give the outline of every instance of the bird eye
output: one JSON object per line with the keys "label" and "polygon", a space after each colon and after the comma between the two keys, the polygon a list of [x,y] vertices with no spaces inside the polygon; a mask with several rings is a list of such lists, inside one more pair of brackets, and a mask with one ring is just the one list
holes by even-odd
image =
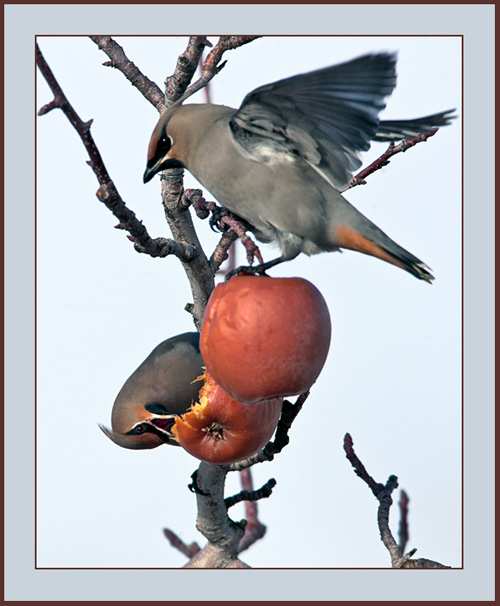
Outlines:
{"label": "bird eye", "polygon": [[163,135],[160,139],[158,143],[158,148],[162,150],[165,153],[169,151],[171,147],[173,142],[170,136],[166,135]]}
{"label": "bird eye", "polygon": [[146,424],[142,423],[137,425],[134,428],[136,434],[141,434],[147,431],[147,427]]}

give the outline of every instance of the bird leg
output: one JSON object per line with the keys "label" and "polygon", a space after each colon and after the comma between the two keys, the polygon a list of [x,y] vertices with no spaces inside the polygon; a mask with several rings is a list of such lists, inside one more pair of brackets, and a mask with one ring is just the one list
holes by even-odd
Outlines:
{"label": "bird leg", "polygon": [[251,266],[256,256],[261,265],[264,263],[263,258],[258,247],[254,242],[250,236],[246,233],[247,229],[244,223],[230,215],[223,215],[220,222],[228,227],[225,229],[232,229],[240,239],[247,252],[247,261]]}
{"label": "bird leg", "polygon": [[264,275],[267,270],[287,260],[281,256],[267,262],[262,262],[258,265],[254,266],[240,266],[226,273],[225,278],[225,283],[232,277],[241,273],[249,275]]}
{"label": "bird leg", "polygon": [[238,225],[238,229],[244,232],[252,229],[251,225],[225,208],[217,205],[215,202],[206,201],[202,194],[202,191],[198,189],[188,189],[183,192],[181,203],[186,208],[192,205],[198,217],[205,220],[211,212],[209,222],[211,227],[214,231],[218,230],[222,232],[230,228]]}
{"label": "bird leg", "polygon": [[246,232],[252,230],[252,226],[247,222],[231,212],[213,202],[208,202],[203,198],[201,190],[188,189],[184,191],[182,203],[186,206],[192,205],[198,217],[205,220],[211,212],[209,223],[213,231],[218,230],[222,232],[232,229],[240,239],[247,252],[247,260],[250,266],[256,257],[261,267],[264,263],[263,258],[258,247]]}

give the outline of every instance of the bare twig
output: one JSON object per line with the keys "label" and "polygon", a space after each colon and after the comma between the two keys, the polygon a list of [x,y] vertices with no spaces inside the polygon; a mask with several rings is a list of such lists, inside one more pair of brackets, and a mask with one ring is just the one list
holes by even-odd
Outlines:
{"label": "bare twig", "polygon": [[[77,131],[90,157],[90,164],[100,184],[97,196],[114,214],[119,220],[118,228],[127,230],[137,250],[157,257],[175,253],[182,261],[192,289],[194,302],[191,308],[196,324],[200,330],[205,305],[214,287],[214,273],[226,256],[231,242],[238,237],[245,237],[245,230],[229,218],[222,223],[228,228],[209,264],[202,250],[185,203],[183,201],[182,170],[171,170],[162,179],[162,198],[166,217],[175,239],[151,238],[142,224],[124,203],[108,173],[101,156],[90,133],[91,121],[85,123],[78,116],[61,89],[37,46],[37,62],[54,95],[54,99],[40,110],[40,116],[59,107]],[[163,531],[172,545],[191,558],[185,567],[248,567],[237,558],[239,553],[263,535],[266,527],[257,520],[257,508],[253,500],[269,496],[275,481],[271,480],[259,490],[253,491],[249,470],[242,477],[247,483],[240,493],[228,501],[224,501],[224,480],[231,466],[217,466],[202,462],[196,476],[196,494],[198,509],[197,527],[209,542],[202,550],[194,543],[188,546],[168,528]],[[126,56],[121,47],[108,37],[99,36],[91,39],[108,54],[111,60],[107,65],[120,69],[138,90],[161,112],[163,108],[158,87],[146,78]],[[204,36],[190,37],[188,49],[179,59],[174,76],[167,81],[166,106],[179,98],[190,80],[203,48],[209,44]],[[193,87],[201,88],[221,69],[220,58],[225,51],[250,42],[256,36],[227,37],[222,38],[203,64],[202,76]],[[286,401],[274,442],[267,445],[261,460],[271,460],[288,442],[287,432],[307,395],[299,397],[295,406]],[[245,523],[235,523],[227,516],[227,507],[244,499],[250,524],[245,534]],[[250,467],[256,460],[240,468]]]}
{"label": "bare twig", "polygon": [[[245,529],[245,533],[240,542],[238,551],[240,553],[247,549],[253,544],[259,540],[265,535],[267,528],[258,518],[258,505],[256,500],[246,500],[244,504],[245,508],[245,518],[247,522]],[[249,494],[257,493],[260,491],[254,491],[253,486],[252,473],[250,468],[241,470],[240,475],[240,480],[243,491]],[[270,496],[272,489],[271,485],[264,496]],[[269,479],[268,484],[274,481]]]}
{"label": "bare twig", "polygon": [[[211,94],[211,89],[210,82],[208,82],[206,86],[205,86],[203,90],[204,90],[205,103],[210,104],[212,103]],[[203,54],[200,58],[199,67],[202,71],[204,59]]]}
{"label": "bare twig", "polygon": [[[205,47],[212,45],[205,36],[191,36],[185,51],[178,57],[174,73],[165,79],[165,95],[157,84],[147,78],[126,55],[122,47],[109,36],[90,36],[91,40],[111,59],[103,64],[120,70],[131,83],[161,114],[184,94],[193,77]],[[205,85],[209,80],[200,84],[200,88]]]}
{"label": "bare twig", "polygon": [[158,246],[153,247],[153,246],[148,247],[144,246],[132,236],[127,237],[133,242],[135,250],[140,253],[145,253],[153,257],[163,258],[170,255],[176,255],[183,263],[189,263],[195,259],[198,256],[199,252],[197,248],[189,244],[184,244],[168,238],[159,237],[151,241],[153,243]]}
{"label": "bare twig", "polygon": [[402,555],[399,546],[396,542],[389,528],[389,513],[392,502],[391,494],[398,485],[396,476],[390,475],[385,485],[378,483],[369,475],[361,461],[354,452],[352,437],[347,433],[344,438],[344,449],[347,457],[354,469],[356,474],[368,485],[379,502],[378,517],[378,524],[381,538],[386,548],[390,554],[393,567],[401,567],[402,562],[400,562]]}
{"label": "bare twig", "polygon": [[403,489],[400,493],[399,508],[400,512],[399,537],[399,544],[401,553],[404,553],[409,538],[408,525],[408,508],[409,498],[407,494]]}
{"label": "bare twig", "polygon": [[378,517],[378,524],[381,538],[387,550],[389,551],[393,568],[449,568],[449,567],[433,561],[425,559],[411,560],[417,549],[413,549],[405,555],[402,549],[396,542],[389,527],[389,513],[392,502],[391,494],[398,485],[396,476],[390,475],[385,485],[376,482],[369,474],[363,464],[354,451],[352,437],[346,432],[344,439],[344,449],[347,457],[354,469],[356,474],[368,485],[379,502]]}
{"label": "bare twig", "polygon": [[225,62],[220,64],[221,58],[226,51],[236,49],[257,39],[262,36],[221,36],[215,47],[211,50],[201,67],[201,75],[199,79],[188,87],[184,95],[184,100],[207,85],[218,72],[225,66]]}
{"label": "bare twig", "polygon": [[391,157],[399,153],[407,151],[410,148],[421,142],[425,142],[429,138],[436,134],[438,130],[437,128],[427,133],[423,133],[411,139],[404,140],[396,145],[392,141],[389,145],[388,149],[377,159],[371,164],[356,175],[349,184],[348,189],[352,188],[358,185],[366,184],[366,178],[378,170],[388,165]]}
{"label": "bare twig", "polygon": [[[191,95],[184,94],[196,71],[205,48],[212,45],[205,36],[190,36],[186,50],[178,58],[174,74],[165,80],[165,99],[167,108],[177,101],[184,95],[185,98]],[[207,83],[204,83],[200,88]]]}
{"label": "bare twig", "polygon": [[289,443],[289,438],[288,433],[294,420],[300,411],[310,392],[306,392],[298,397],[294,405],[287,400],[284,400],[280,419],[277,427],[274,441],[269,443],[260,451],[254,455],[242,461],[233,463],[228,466],[229,471],[239,471],[261,462],[273,460],[274,456],[280,453],[283,448]]}
{"label": "bare twig", "polygon": [[242,540],[246,525],[233,522],[227,515],[227,508],[240,501],[240,497],[261,498],[269,494],[274,484],[272,479],[260,490],[254,492],[250,484],[239,494],[226,500],[222,498],[226,474],[230,471],[240,471],[260,462],[272,460],[289,442],[288,431],[308,396],[308,392],[298,397],[295,406],[285,400],[277,428],[274,442],[270,442],[257,454],[243,461],[222,466],[213,465],[203,462],[193,476],[193,490],[197,496],[198,511],[197,528],[209,542],[203,549],[190,560],[186,567],[228,567],[237,560],[237,554],[264,535],[265,530],[260,523],[254,525],[246,539]]}
{"label": "bare twig", "polygon": [[[243,490],[236,494],[225,499],[225,504],[228,509],[233,506],[243,501],[250,502],[254,502],[263,498],[267,498],[272,494],[272,490],[276,484],[276,480],[272,478],[258,490]],[[241,470],[245,472],[250,470]]]}
{"label": "bare twig", "polygon": [[101,156],[90,133],[90,128],[93,120],[83,122],[72,107],[59,85],[43,56],[37,43],[36,48],[36,55],[37,65],[52,91],[54,95],[53,101],[39,109],[38,115],[41,116],[56,108],[58,108],[62,110],[79,135],[90,157],[90,165],[96,176],[101,186],[105,186],[112,181],[105,167]]}
{"label": "bare twig", "polygon": [[164,94],[158,86],[144,75],[126,55],[122,47],[109,36],[90,36],[91,40],[104,52],[109,56],[110,60],[103,65],[119,69],[137,90],[161,113],[181,97],[191,81],[203,52],[204,48],[212,45],[205,36],[190,36],[186,50],[178,58],[173,75],[167,78],[165,82],[166,90]]}
{"label": "bare twig", "polygon": [[169,541],[170,545],[179,551],[184,555],[189,558],[191,558],[197,554],[200,550],[200,548],[196,542],[192,542],[192,543],[188,545],[181,540],[173,531],[164,527],[163,532],[168,541]]}
{"label": "bare twig", "polygon": [[122,72],[135,88],[155,107],[161,112],[164,107],[164,95],[160,88],[152,81],[148,79],[126,55],[122,47],[114,40],[109,36],[88,36],[101,50],[107,54],[110,59],[102,65],[115,68]]}
{"label": "bare twig", "polygon": [[137,219],[136,214],[126,206],[108,172],[90,131],[92,121],[83,122],[65,95],[37,45],[36,50],[36,58],[38,66],[54,95],[54,99],[39,110],[38,115],[41,116],[56,108],[61,109],[80,137],[90,159],[89,164],[96,176],[100,186],[96,193],[97,198],[110,210],[119,221],[119,228],[126,230],[131,234],[136,250],[147,253],[154,257],[159,257],[174,254],[187,263],[198,255],[198,249],[192,246],[166,239],[152,239],[141,221]]}

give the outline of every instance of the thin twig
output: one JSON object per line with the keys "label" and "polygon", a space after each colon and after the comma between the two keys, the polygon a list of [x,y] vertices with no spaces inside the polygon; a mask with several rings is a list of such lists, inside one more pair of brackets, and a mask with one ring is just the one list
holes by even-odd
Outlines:
{"label": "thin twig", "polygon": [[111,60],[106,62],[102,65],[117,69],[122,72],[135,88],[155,107],[161,112],[163,110],[165,102],[163,93],[156,83],[147,78],[126,55],[123,48],[114,40],[109,36],[89,36],[90,39],[97,45],[99,49],[106,53]]}
{"label": "thin twig", "polygon": [[294,405],[286,399],[283,403],[281,415],[276,431],[274,442],[269,442],[263,449],[254,455],[242,461],[233,463],[228,466],[228,471],[239,471],[265,461],[271,461],[289,442],[289,438],[288,433],[294,421],[301,409],[310,392],[305,392],[299,396]]}
{"label": "thin twig", "polygon": [[424,142],[429,138],[436,134],[439,129],[435,128],[427,133],[423,133],[411,139],[404,140],[396,145],[392,141],[389,145],[388,149],[370,165],[358,173],[351,181],[347,189],[349,189],[362,184],[366,184],[366,178],[378,170],[388,165],[392,156],[406,151],[419,143]]}
{"label": "thin twig", "polygon": [[399,544],[401,553],[404,553],[409,538],[408,523],[408,508],[409,498],[407,494],[404,490],[401,490],[400,495],[399,506],[400,514],[399,533]]}
{"label": "thin twig", "polygon": [[176,256],[184,263],[189,263],[195,259],[198,256],[199,252],[197,248],[189,244],[184,244],[168,238],[160,237],[150,241],[156,246],[144,246],[132,236],[127,237],[134,243],[134,247],[137,252],[147,254],[153,257],[163,258],[172,255]]}
{"label": "thin twig", "polygon": [[225,62],[220,64],[221,58],[226,51],[236,49],[261,37],[262,36],[221,36],[215,46],[206,57],[201,67],[201,74],[200,78],[188,87],[184,95],[184,99],[191,96],[209,83],[216,74],[218,74],[225,65]]}
{"label": "thin twig", "polygon": [[272,478],[258,490],[243,490],[233,496],[225,498],[225,504],[228,509],[233,506],[243,501],[252,502],[265,498],[267,498],[272,494],[272,490],[276,484],[276,480]]}
{"label": "thin twig", "polygon": [[347,433],[344,438],[344,449],[347,457],[354,469],[356,474],[368,485],[379,502],[378,517],[378,524],[381,538],[386,548],[390,554],[393,567],[400,561],[402,555],[400,549],[391,532],[389,526],[389,513],[392,503],[392,499],[391,495],[394,489],[398,487],[397,477],[393,475],[389,476],[386,484],[377,483],[370,475],[354,451],[352,437]]}
{"label": "thin twig", "polygon": [[167,539],[172,547],[173,547],[179,551],[184,555],[189,558],[191,558],[197,554],[200,550],[200,548],[196,542],[192,542],[192,543],[188,545],[170,529],[164,528],[163,531],[164,535]]}
{"label": "thin twig", "polygon": [[167,108],[177,101],[182,97],[187,98],[188,95],[186,90],[192,79],[196,71],[205,48],[212,45],[205,36],[190,36],[186,50],[178,57],[174,74],[165,79],[165,99]]}
{"label": "thin twig", "polygon": [[54,95],[54,99],[39,110],[38,115],[42,116],[57,108],[62,110],[80,137],[90,159],[89,164],[96,176],[100,186],[96,193],[97,198],[110,210],[119,221],[118,227],[127,231],[131,234],[136,250],[147,253],[154,257],[159,257],[173,254],[186,263],[194,259],[198,254],[198,249],[192,245],[163,238],[155,240],[151,238],[143,224],[126,205],[119,193],[106,168],[104,162],[90,131],[92,120],[86,122],[82,121],[70,103],[45,60],[38,45],[36,45],[36,55],[37,65]]}
{"label": "thin twig", "polygon": [[416,551],[416,548],[404,555],[402,549],[396,542],[389,527],[389,513],[392,502],[391,494],[398,485],[396,476],[390,475],[385,485],[376,482],[367,471],[363,464],[354,451],[353,445],[353,441],[349,433],[346,433],[344,439],[344,449],[346,453],[346,457],[350,462],[354,469],[356,474],[368,485],[379,502],[378,515],[378,525],[382,541],[389,552],[393,568],[448,568],[450,567],[426,559],[410,560]]}
{"label": "thin twig", "polygon": [[[247,549],[265,535],[267,528],[259,519],[258,514],[258,504],[257,500],[246,500],[244,503],[246,524],[245,529],[245,533],[239,543],[238,554]],[[254,493],[252,474],[252,470],[248,468],[240,471],[240,480],[243,491],[250,494]],[[269,495],[271,494],[272,486],[269,490]],[[230,269],[234,269],[233,265]]]}

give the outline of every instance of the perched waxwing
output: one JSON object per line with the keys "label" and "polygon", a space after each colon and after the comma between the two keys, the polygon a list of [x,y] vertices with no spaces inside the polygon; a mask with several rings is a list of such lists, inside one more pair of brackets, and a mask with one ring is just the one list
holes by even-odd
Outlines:
{"label": "perched waxwing", "polygon": [[199,333],[189,332],[175,336],[160,343],[126,381],[117,396],[112,409],[111,430],[101,425],[102,431],[114,442],[120,446],[132,449],[143,449],[154,448],[164,443],[177,445],[169,430],[175,421],[175,417],[186,412],[197,399],[202,383],[195,380],[203,374],[203,362],[199,349]]}
{"label": "perched waxwing", "polygon": [[396,83],[396,55],[390,52],[366,55],[348,62],[303,74],[260,87],[247,95],[238,110],[221,105],[201,104],[182,105],[183,98],[163,114],[153,132],[149,147],[144,182],[148,182],[160,170],[184,166],[226,208],[250,224],[257,238],[264,242],[278,242],[282,256],[260,266],[263,270],[295,257],[301,252],[309,255],[343,248],[355,250],[389,262],[428,282],[434,280],[425,264],[400,246],[357,210],[341,195],[361,164],[359,152],[368,150],[372,141],[395,141],[415,136],[450,123],[452,110],[413,120],[380,121],[378,115],[385,106],[384,98],[392,93]]}

